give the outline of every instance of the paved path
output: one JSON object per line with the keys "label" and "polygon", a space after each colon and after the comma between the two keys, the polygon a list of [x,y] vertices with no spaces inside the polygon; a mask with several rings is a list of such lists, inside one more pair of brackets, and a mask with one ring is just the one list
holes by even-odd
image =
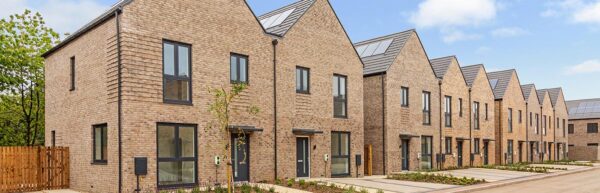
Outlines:
{"label": "paved path", "polygon": [[539,173],[521,172],[516,171],[500,170],[495,169],[473,168],[468,169],[450,170],[446,171],[436,172],[435,173],[449,174],[456,177],[463,177],[479,179],[484,179],[488,182],[493,182],[503,180],[519,178],[536,175],[540,175]]}
{"label": "paved path", "polygon": [[600,183],[597,182],[600,178],[600,169],[596,168],[588,171],[543,179],[515,184],[513,185],[478,191],[478,193],[497,193],[516,192],[539,193],[596,193],[600,192]]}
{"label": "paved path", "polygon": [[393,180],[387,179],[383,176],[370,176],[372,177],[356,178],[334,178],[322,180],[323,181],[335,183],[340,184],[350,185],[358,187],[365,187],[373,189],[379,189],[383,190],[387,193],[406,193],[425,192],[442,189],[453,188],[459,186],[451,185],[430,183],[416,182]]}

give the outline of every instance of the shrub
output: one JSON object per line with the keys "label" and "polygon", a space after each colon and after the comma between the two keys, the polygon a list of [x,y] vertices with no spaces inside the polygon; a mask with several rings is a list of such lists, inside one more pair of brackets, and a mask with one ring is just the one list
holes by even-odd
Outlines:
{"label": "shrub", "polygon": [[403,180],[419,182],[423,182],[438,183],[444,184],[461,185],[470,185],[482,183],[485,183],[485,180],[480,180],[472,178],[465,178],[467,177],[458,178],[450,175],[425,173],[415,172],[417,173],[412,173],[398,174],[390,175],[386,178],[397,180]]}
{"label": "shrub", "polygon": [[270,187],[269,190],[270,193],[275,193],[275,188],[274,187]]}
{"label": "shrub", "polygon": [[240,187],[242,193],[250,193],[252,189],[253,188],[249,185],[245,183]]}
{"label": "shrub", "polygon": [[288,187],[292,187],[294,183],[294,181],[290,179],[290,180],[287,181],[287,185]]}
{"label": "shrub", "polygon": [[275,182],[276,185],[281,185],[282,182],[281,179],[276,179]]}
{"label": "shrub", "polygon": [[367,189],[363,188],[361,188],[360,193],[369,193]]}
{"label": "shrub", "polygon": [[307,187],[305,186],[306,184],[305,180],[301,179],[303,180],[299,180],[299,185],[304,188]]}
{"label": "shrub", "polygon": [[379,189],[378,188],[377,193],[383,193],[385,192],[381,189]]}
{"label": "shrub", "polygon": [[[200,193],[201,192],[199,188],[197,187],[196,187],[192,189],[191,193]],[[211,192],[209,191],[211,191],[211,187],[209,185],[207,188],[207,191]]]}
{"label": "shrub", "polygon": [[218,187],[215,187],[214,192],[217,193],[224,193],[228,191],[224,188],[220,186],[216,186]]}

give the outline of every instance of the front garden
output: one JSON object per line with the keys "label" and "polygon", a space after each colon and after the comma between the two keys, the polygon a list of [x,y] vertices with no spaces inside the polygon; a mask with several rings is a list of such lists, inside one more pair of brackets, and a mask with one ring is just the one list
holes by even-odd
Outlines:
{"label": "front garden", "polygon": [[[353,186],[346,187],[338,186],[333,183],[329,183],[314,181],[306,181],[302,179],[300,180],[291,179],[283,180],[278,179],[274,183],[275,185],[282,186],[295,189],[317,193],[368,193],[368,190],[363,188],[359,189]],[[378,190],[377,193],[383,193],[383,190]]]}
{"label": "front garden", "polygon": [[415,172],[413,173],[407,173],[388,175],[387,179],[399,180],[408,181],[418,182],[435,183],[455,185],[472,185],[477,184],[486,183],[486,181],[482,179],[483,180],[473,178],[469,178],[463,177],[461,178],[450,175],[442,174],[435,174],[429,173]]}

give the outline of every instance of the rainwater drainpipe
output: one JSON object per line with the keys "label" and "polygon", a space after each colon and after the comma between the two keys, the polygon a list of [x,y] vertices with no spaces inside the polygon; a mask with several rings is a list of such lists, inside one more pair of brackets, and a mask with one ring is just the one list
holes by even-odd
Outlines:
{"label": "rainwater drainpipe", "polygon": [[117,100],[118,116],[117,122],[118,130],[118,193],[122,192],[122,73],[121,50],[120,26],[119,14],[122,12],[122,7],[117,8],[115,11],[116,30],[117,58],[117,64],[118,72],[117,70],[118,76],[117,75],[118,83],[118,96]]}
{"label": "rainwater drainpipe", "polygon": [[530,152],[529,135],[528,137],[529,131],[529,122],[530,117],[528,116],[529,108],[529,104],[530,103],[526,102],[526,109],[525,113],[526,121],[525,123],[526,127],[526,142],[525,146],[526,152],[526,162],[529,162],[530,154],[533,152]]}
{"label": "rainwater drainpipe", "polygon": [[[436,161],[438,162],[438,169],[442,169],[443,160],[442,155],[442,131],[442,88],[442,80],[438,79],[438,92],[439,98],[438,96],[439,102],[439,146],[439,151],[436,157]],[[430,109],[431,111],[431,106]]]}
{"label": "rainwater drainpipe", "polygon": [[385,74],[382,74],[381,77],[381,84],[382,90],[381,94],[382,100],[382,130],[383,130],[382,134],[383,134],[382,138],[383,146],[382,145],[383,151],[383,174],[386,175],[387,175],[386,167],[386,163],[387,159],[386,158],[387,154],[386,149],[386,122],[385,99],[385,88],[384,83],[385,85]]}
{"label": "rainwater drainpipe", "polygon": [[278,166],[277,162],[278,158],[277,149],[277,80],[277,73],[276,69],[277,59],[277,46],[278,42],[277,38],[272,40],[273,52],[273,104],[274,110],[273,117],[274,123],[273,121],[274,139],[274,178],[277,179],[278,177]]}
{"label": "rainwater drainpipe", "polygon": [[[474,141],[472,136],[473,124],[474,124],[472,104],[472,88],[469,88],[468,92],[469,96],[469,101],[467,106],[470,107],[469,110],[469,118],[470,122],[469,127],[469,137],[470,141],[469,152],[469,166],[472,166],[473,164],[474,157],[473,152],[473,143]],[[477,110],[479,111],[479,105]],[[463,106],[459,107],[462,108],[462,107]]]}

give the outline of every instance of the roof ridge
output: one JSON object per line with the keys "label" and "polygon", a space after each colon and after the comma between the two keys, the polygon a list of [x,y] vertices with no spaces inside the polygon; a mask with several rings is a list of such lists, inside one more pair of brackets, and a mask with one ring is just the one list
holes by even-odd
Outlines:
{"label": "roof ridge", "polygon": [[449,58],[456,58],[456,55],[451,55],[447,56],[441,57],[430,59],[429,58],[430,61],[435,60],[439,60]]}
{"label": "roof ridge", "polygon": [[371,40],[387,37],[391,37],[395,35],[399,35],[400,34],[409,32],[414,31],[416,32],[416,30],[415,28],[411,28],[411,29],[406,30],[389,34],[375,37],[373,38],[371,38],[354,43],[352,44],[356,46],[356,45],[366,43],[364,42],[373,41]]}
{"label": "roof ridge", "polygon": [[494,73],[498,73],[510,71],[517,71],[514,69],[509,69],[505,70],[501,70],[497,71],[487,72],[489,74]]}

